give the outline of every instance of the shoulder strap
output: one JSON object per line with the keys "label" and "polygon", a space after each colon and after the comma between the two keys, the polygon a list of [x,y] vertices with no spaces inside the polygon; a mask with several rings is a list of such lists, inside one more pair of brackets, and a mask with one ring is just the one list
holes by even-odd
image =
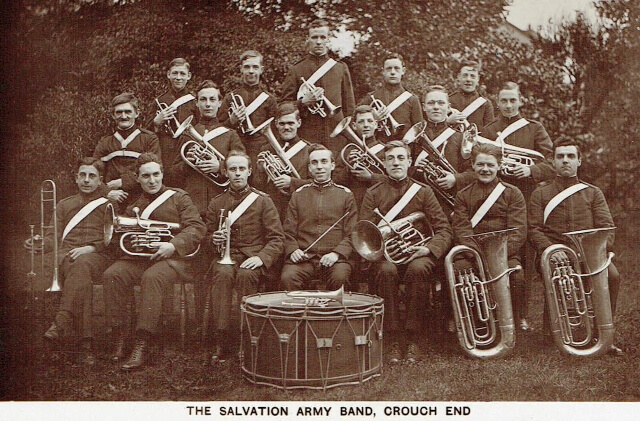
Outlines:
{"label": "shoulder strap", "polygon": [[94,210],[101,205],[108,202],[108,198],[100,197],[88,203],[79,210],[71,219],[65,227],[62,236],[62,242],[73,228],[74,228]]}
{"label": "shoulder strap", "polygon": [[[392,222],[398,215],[415,196],[420,189],[421,185],[414,182],[395,205],[388,211],[384,218],[387,222]],[[385,223],[382,219],[378,224],[378,226],[386,225]]]}
{"label": "shoulder strap", "polygon": [[286,155],[288,159],[291,159],[307,145],[305,141],[301,140],[298,141],[298,142],[285,151],[285,155]]}
{"label": "shoulder strap", "polygon": [[247,196],[231,213],[229,216],[230,224],[231,225],[252,205],[259,196],[259,194],[255,192],[250,192]]}
{"label": "shoulder strap", "polygon": [[475,213],[471,219],[472,228],[476,227],[490,209],[496,202],[505,190],[506,188],[502,183],[498,183],[490,194],[483,203],[478,209]]}
{"label": "shoulder strap", "polygon": [[125,140],[119,132],[114,132],[114,137],[120,142],[122,150],[123,149],[125,149],[128,145],[130,143],[141,133],[140,129],[135,129]]}
{"label": "shoulder strap", "polygon": [[168,189],[153,201],[144,209],[140,215],[140,219],[149,219],[152,212],[165,202],[177,192],[177,191]]}
{"label": "shoulder strap", "polygon": [[320,79],[337,63],[334,59],[330,58],[326,61],[326,62],[313,73],[306,81],[310,84],[314,84]]}
{"label": "shoulder strap", "polygon": [[409,99],[412,95],[409,91],[404,91],[392,101],[387,105],[387,110],[391,113],[394,111],[401,105]]}
{"label": "shoulder strap", "polygon": [[191,93],[181,96],[183,97],[178,98],[170,104],[170,107],[178,108],[180,106],[195,99],[195,98]]}
{"label": "shoulder strap", "polygon": [[470,117],[473,113],[479,109],[483,104],[487,102],[486,98],[480,96],[480,97],[477,98],[472,102],[463,110],[461,112],[466,118]]}
{"label": "shoulder strap", "polygon": [[546,224],[546,221],[552,212],[559,204],[572,195],[588,187],[589,186],[583,183],[579,183],[571,186],[563,190],[553,197],[548,203],[545,207],[543,217],[543,224]]}
{"label": "shoulder strap", "polygon": [[383,143],[378,143],[368,148],[374,155],[376,155],[385,148]]}
{"label": "shoulder strap", "polygon": [[512,123],[505,128],[500,134],[497,138],[496,141],[500,143],[504,143],[505,139],[511,134],[515,132],[525,126],[529,124],[529,121],[524,118],[520,118],[520,119]]}
{"label": "shoulder strap", "polygon": [[264,92],[261,92],[246,108],[246,115],[248,116],[251,114],[263,104],[269,97],[269,95]]}
{"label": "shoulder strap", "polygon": [[126,150],[117,150],[105,156],[101,157],[101,161],[106,162],[107,162],[116,157],[123,157],[136,158],[136,159],[142,154],[139,152],[132,151]]}
{"label": "shoulder strap", "polygon": [[205,133],[202,139],[203,141],[207,143],[214,139],[215,138],[229,131],[230,130],[226,127],[222,126],[216,128],[209,132]]}
{"label": "shoulder strap", "polygon": [[446,144],[448,140],[456,131],[449,127],[448,126],[445,130],[432,141],[433,146],[437,149],[439,149],[442,145],[442,149],[443,151],[446,146]]}

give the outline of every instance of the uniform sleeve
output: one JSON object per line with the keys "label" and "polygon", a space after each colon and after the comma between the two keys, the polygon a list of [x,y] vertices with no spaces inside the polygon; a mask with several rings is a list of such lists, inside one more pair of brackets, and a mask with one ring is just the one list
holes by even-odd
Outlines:
{"label": "uniform sleeve", "polygon": [[205,219],[207,231],[209,235],[213,233],[218,230],[220,218],[220,211],[221,207],[215,198],[212,198],[208,205],[206,214]]}
{"label": "uniform sleeve", "polygon": [[487,101],[484,105],[483,120],[483,126],[485,127],[489,124],[494,121],[495,117],[494,116],[494,108],[492,103],[490,99],[486,97]]}
{"label": "uniform sleeve", "polygon": [[183,257],[195,251],[203,238],[206,234],[207,230],[205,225],[200,216],[198,209],[192,201],[188,194],[184,193],[178,193],[173,196],[177,196],[175,202],[180,218],[181,230],[170,242],[174,245],[179,256]]}
{"label": "uniform sleeve", "polygon": [[463,159],[460,150],[462,140],[461,136],[455,135],[452,141],[448,142],[443,153],[445,158],[457,172],[454,176],[456,181],[455,187],[459,190],[471,184],[476,178],[475,172],[473,170],[471,164],[471,158]]}
{"label": "uniform sleeve", "polygon": [[[173,180],[179,181],[183,187],[184,185],[184,180],[190,168],[187,164],[182,158],[181,154],[177,153],[171,166],[171,170],[170,172]],[[185,143],[189,141],[194,140],[190,134],[185,133],[179,137],[179,144],[178,151],[180,151]]]}
{"label": "uniform sleeve", "polygon": [[[68,221],[65,217],[65,206],[59,202],[56,208],[56,218],[57,222],[58,246],[60,247],[62,244],[61,237],[62,239],[62,233],[64,229],[68,223]],[[52,227],[45,230],[43,242],[43,249],[45,253],[53,251],[55,239],[54,235],[53,226],[53,217],[50,218],[48,226]]]}
{"label": "uniform sleeve", "polygon": [[[296,98],[300,80],[299,79],[295,71],[295,66],[291,66],[288,72],[282,85],[282,93],[280,101],[296,101]],[[298,100],[298,108],[301,108],[301,105]]]}
{"label": "uniform sleeve", "polygon": [[149,130],[156,133],[160,132],[161,130],[162,125],[155,126],[154,122],[153,122],[156,116],[156,111],[159,111],[158,108],[156,101],[155,100],[148,106],[147,110],[155,110],[153,111],[152,111],[152,115],[148,118],[143,127],[144,127]]}
{"label": "uniform sleeve", "polygon": [[262,249],[256,254],[261,259],[267,269],[269,269],[282,253],[284,248],[284,237],[283,228],[276,208],[271,198],[264,196],[262,198],[264,203],[262,207],[262,213],[261,217],[266,234],[266,243]]}
{"label": "uniform sleeve", "polygon": [[553,244],[551,240],[544,234],[543,227],[544,229],[543,219],[544,206],[542,202],[542,191],[538,187],[531,195],[529,206],[529,212],[528,223],[529,229],[528,231],[529,241],[539,256],[543,252],[545,248]]}
{"label": "uniform sleeve", "polygon": [[455,196],[454,207],[454,212],[452,220],[452,225],[455,243],[467,246],[477,250],[477,247],[474,242],[466,237],[474,234],[474,233],[471,223],[471,218],[469,206],[465,192],[460,192]]}
{"label": "uniform sleeve", "polygon": [[434,233],[433,237],[425,245],[438,260],[447,252],[451,245],[452,239],[452,230],[445,214],[431,189],[424,187],[423,210]]}
{"label": "uniform sleeve", "polygon": [[342,79],[341,93],[342,101],[342,110],[345,116],[351,116],[355,110],[355,99],[349,70],[347,65],[343,63],[344,67],[344,73]]}
{"label": "uniform sleeve", "polygon": [[374,193],[371,187],[365,193],[363,201],[360,207],[360,212],[359,216],[360,220],[366,220],[374,222],[376,217],[375,213],[373,212],[376,207],[374,200]]}
{"label": "uniform sleeve", "polygon": [[299,194],[294,191],[288,205],[286,216],[283,226],[285,237],[284,252],[285,258],[287,257],[296,250],[300,248],[297,240],[298,222],[298,203],[297,205]]}
{"label": "uniform sleeve", "polygon": [[[421,106],[420,101],[416,94],[409,99],[410,103],[410,120],[412,126],[419,122],[424,120],[423,113]],[[411,127],[405,127],[405,132]]]}
{"label": "uniform sleeve", "polygon": [[553,155],[553,144],[547,132],[541,124],[536,124],[536,129],[534,134],[535,150],[543,154],[546,159],[542,162],[531,167],[531,175],[535,182],[538,183],[555,177],[556,173],[551,163]]}
{"label": "uniform sleeve", "polygon": [[216,116],[220,124],[226,127],[231,129],[235,129],[237,127],[232,127],[230,120],[229,114],[228,112],[230,107],[231,101],[231,93],[227,93],[222,100]]}
{"label": "uniform sleeve", "polygon": [[236,150],[244,152],[246,152],[246,151],[245,147],[236,131],[234,130],[230,131],[230,133],[231,138],[230,141],[229,150]]}
{"label": "uniform sleeve", "polygon": [[508,238],[507,249],[508,256],[516,256],[526,240],[527,226],[527,216],[526,203],[523,195],[518,188],[511,188],[508,190],[509,194],[507,197],[508,201],[507,218],[507,228],[517,228],[519,231],[510,234]]}
{"label": "uniform sleeve", "polygon": [[349,213],[342,222],[343,226],[344,237],[340,243],[332,250],[347,259],[351,256],[353,249],[351,234],[354,229],[358,219],[357,210],[353,193],[349,192],[346,199],[345,213],[349,211]]}
{"label": "uniform sleeve", "polygon": [[[592,203],[592,211],[594,227],[598,228],[609,227],[614,227],[614,222],[607,204],[603,193],[601,189],[596,187],[594,194],[594,199]],[[611,250],[613,246],[615,237],[614,230],[611,230],[609,235],[607,237],[607,250]]]}

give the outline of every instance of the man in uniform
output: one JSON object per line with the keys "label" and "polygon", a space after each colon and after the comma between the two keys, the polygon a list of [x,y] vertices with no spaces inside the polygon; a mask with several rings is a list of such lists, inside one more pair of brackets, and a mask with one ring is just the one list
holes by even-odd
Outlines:
{"label": "man in uniform", "polygon": [[[155,132],[158,137],[162,154],[163,165],[168,171],[179,153],[178,140],[173,137],[180,125],[190,116],[196,114],[195,97],[187,91],[186,86],[192,75],[190,71],[190,64],[183,58],[175,58],[170,63],[166,73],[170,89],[158,97],[150,108],[156,110],[156,115],[147,126]],[[165,184],[174,185],[173,180],[166,179]]]}
{"label": "man in uniform", "polygon": [[137,98],[131,93],[123,93],[113,98],[112,103],[112,116],[116,123],[117,127],[114,134],[102,137],[96,146],[93,156],[105,163],[105,173],[104,180],[111,191],[107,195],[112,202],[120,203],[122,207],[127,205],[134,197],[140,193],[140,186],[136,179],[135,170],[136,160],[141,153],[150,152],[160,156],[161,151],[157,135],[145,129],[136,127],[136,120],[139,115]]}
{"label": "man in uniform", "polygon": [[[60,201],[56,208],[57,226],[63,228],[58,231],[58,264],[63,288],[59,308],[51,326],[44,334],[45,339],[55,342],[69,335],[75,324],[81,327],[82,342],[79,361],[83,364],[94,365],[96,361],[93,351],[92,312],[92,287],[94,279],[99,281],[104,271],[111,263],[111,259],[105,251],[103,239],[103,228],[106,206],[108,201],[105,197],[107,188],[102,184],[104,165],[101,161],[91,157],[80,159],[77,166],[76,181],[79,192]],[[45,235],[43,245],[45,253],[53,250],[55,240],[53,230],[49,230]],[[25,247],[31,252],[32,242],[30,238],[25,243]]]}
{"label": "man in uniform", "polygon": [[[455,200],[453,220],[452,225],[456,244],[461,244],[476,249],[485,258],[491,257],[483,254],[483,250],[479,250],[474,242],[465,236],[517,227],[517,231],[510,232],[507,242],[508,266],[513,267],[520,264],[520,251],[526,239],[527,226],[526,213],[526,203],[522,194],[517,187],[499,180],[497,176],[500,166],[502,157],[500,149],[486,144],[478,144],[472,150],[473,169],[477,175],[477,180],[457,193]],[[521,270],[511,273],[510,281],[514,315],[515,320],[520,320],[524,297],[524,277]]]}
{"label": "man in uniform", "polygon": [[200,243],[206,232],[206,227],[200,216],[198,209],[184,190],[169,188],[163,185],[163,169],[160,159],[153,154],[141,154],[136,163],[137,178],[144,192],[127,209],[127,216],[135,216],[134,210],[139,210],[140,218],[180,224],[180,232],[172,232],[173,238],[160,238],[164,241],[154,241],[148,252],[150,257],[137,257],[127,256],[118,260],[103,273],[106,309],[112,320],[112,325],[116,338],[116,345],[112,360],[116,362],[122,361],[129,344],[129,332],[123,321],[126,314],[127,304],[131,302],[134,285],[141,285],[141,304],[136,327],[134,346],[129,358],[122,366],[122,370],[133,370],[143,367],[147,358],[149,341],[157,332],[165,295],[179,279],[189,280],[194,277],[194,266],[188,256],[196,252]]}
{"label": "man in uniform", "polygon": [[[423,321],[425,304],[427,300],[427,285],[436,262],[445,255],[450,246],[452,238],[452,231],[447,219],[431,188],[414,181],[408,177],[408,171],[411,164],[410,148],[401,141],[391,141],[385,145],[385,167],[389,176],[386,180],[374,185],[367,190],[360,212],[360,219],[371,221],[381,227],[417,212],[423,212],[426,219],[414,221],[413,226],[426,237],[430,234],[427,225],[432,229],[433,235],[427,242],[409,247],[410,261],[398,264],[385,260],[375,261],[373,270],[380,294],[385,299],[385,328],[389,331],[391,339],[391,351],[388,358],[391,363],[399,362],[401,354],[398,340],[404,335],[408,341],[406,355],[407,361],[414,361],[420,356],[420,349],[417,344]],[[398,306],[398,285],[401,281],[407,285],[407,317],[404,326],[400,325],[397,312]]]}
{"label": "man in uniform", "polygon": [[493,105],[490,100],[479,95],[477,90],[480,79],[479,73],[481,69],[479,63],[471,60],[466,60],[462,62],[456,80],[456,84],[458,89],[449,96],[451,109],[454,110],[448,118],[448,124],[462,124],[465,120],[470,124],[476,124],[479,132],[483,132],[485,126],[494,121],[494,110]]}
{"label": "man in uniform", "polygon": [[[374,118],[379,122],[386,119],[386,125],[389,131],[388,135],[379,123],[378,131],[382,133],[379,138],[385,143],[391,140],[398,139],[402,139],[403,135],[415,124],[423,120],[422,110],[418,96],[407,91],[402,85],[402,78],[406,71],[403,59],[400,54],[391,54],[384,58],[383,67],[383,86],[377,90],[369,93],[360,100],[359,104],[364,105],[372,105],[374,98],[383,104],[381,108],[373,107]],[[401,125],[394,134],[390,122],[387,118],[391,116]]]}
{"label": "man in uniform", "polygon": [[[554,244],[564,244],[572,247],[568,239],[562,233],[595,228],[613,227],[614,223],[603,193],[598,187],[584,182],[578,179],[577,172],[581,164],[581,153],[579,144],[574,138],[562,137],[554,142],[553,165],[557,174],[555,178],[542,184],[532,192],[529,208],[529,238],[539,258],[545,249]],[[608,280],[612,313],[614,316],[620,281],[619,273],[612,261],[608,269]],[[544,325],[545,334],[548,334],[549,317],[545,302]],[[613,246],[614,234],[612,229],[607,239],[607,250],[610,251]],[[566,253],[559,251],[557,256],[552,254],[551,259],[566,260]],[[623,351],[613,344],[610,351],[613,355],[621,355]]]}
{"label": "man in uniform", "polygon": [[[230,187],[212,200],[209,205],[206,218],[208,230],[214,243],[224,255],[226,246],[230,243],[230,250],[226,251],[233,260],[232,264],[221,263],[217,257],[213,261],[213,283],[211,287],[211,299],[213,306],[216,332],[215,337],[215,348],[210,362],[222,361],[229,352],[230,321],[233,288],[236,288],[240,300],[246,295],[257,293],[259,283],[282,254],[284,237],[282,226],[275,205],[268,195],[247,185],[248,178],[251,173],[250,158],[242,151],[230,151],[225,161],[225,170],[230,181]],[[230,233],[226,229],[227,220],[230,225]],[[228,244],[226,236],[230,236]],[[224,220],[221,225],[221,216]]]}
{"label": "man in uniform", "polygon": [[[241,136],[242,141],[254,167],[252,171],[255,175],[255,165],[257,161],[257,155],[268,142],[261,132],[251,133],[248,127],[248,120],[256,130],[269,118],[274,117],[276,113],[276,98],[266,90],[259,79],[263,71],[263,55],[256,51],[248,50],[243,53],[240,59],[241,85],[225,96],[217,114],[219,122],[223,125],[236,130]],[[241,97],[244,105],[239,104],[237,108],[232,108],[232,95],[237,95]],[[253,184],[262,190],[263,186],[256,184],[254,179]]]}
{"label": "man in uniform", "polygon": [[[291,67],[283,83],[282,94],[282,99],[296,101],[304,123],[300,130],[300,136],[312,143],[320,143],[326,146],[335,153],[339,152],[329,137],[336,125],[347,115],[351,115],[355,108],[355,102],[349,69],[346,64],[328,57],[329,26],[327,21],[319,19],[311,23],[307,41],[308,55]],[[307,90],[303,97],[298,99],[297,94],[302,82],[303,77],[307,83],[314,85],[315,89]],[[323,96],[336,106],[341,108],[332,116],[322,98]],[[323,117],[318,113],[312,114],[308,107],[314,107],[318,102],[327,116]]]}
{"label": "man in uniform", "polygon": [[348,188],[333,183],[331,176],[335,166],[335,159],[332,152],[322,145],[314,144],[309,147],[309,171],[313,177],[313,182],[298,188],[292,195],[284,224],[285,236],[285,255],[287,259],[283,268],[281,279],[282,287],[287,291],[306,289],[310,280],[320,278],[327,283],[327,289],[334,290],[344,285],[348,287],[353,262],[351,258],[352,251],[351,234],[357,220],[357,212],[354,196]]}

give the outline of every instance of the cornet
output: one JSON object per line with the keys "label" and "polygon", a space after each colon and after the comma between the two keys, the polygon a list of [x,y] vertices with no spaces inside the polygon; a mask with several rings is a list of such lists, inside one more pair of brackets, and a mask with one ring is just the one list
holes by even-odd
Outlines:
{"label": "cornet", "polygon": [[[322,95],[322,99],[313,104],[307,107],[311,114],[318,114],[324,119],[327,115],[323,107],[325,104],[331,116],[335,115],[341,108],[341,106],[336,106],[324,95]],[[307,92],[313,91],[316,87],[316,86],[308,82],[303,78],[301,78],[302,83],[298,91],[297,96],[298,101],[303,98]]]}
{"label": "cornet", "polygon": [[234,265],[236,262],[231,258],[230,253],[231,225],[230,216],[230,211],[225,218],[224,214],[225,210],[221,208],[218,231],[225,229],[224,230],[226,238],[224,245],[217,247],[220,253],[221,259],[217,261],[218,264],[225,265]]}
{"label": "cornet", "polygon": [[344,285],[335,291],[292,291],[286,293],[287,297],[291,297],[292,301],[283,301],[282,305],[295,307],[297,306],[310,307],[316,306],[319,307],[326,307],[332,300],[343,305]]}
{"label": "cornet", "polygon": [[[173,138],[177,138],[190,126],[194,116],[190,114],[181,124],[175,115],[172,115],[172,119],[176,125],[175,131],[172,126],[166,121],[166,126],[172,135]],[[168,108],[168,104],[159,102],[157,98],[155,100],[159,109],[156,114],[157,115],[164,109]]]}
{"label": "cornet", "polygon": [[[388,113],[388,116],[380,120],[379,121],[380,125],[377,130],[384,130],[386,136],[389,137],[395,134],[399,128],[403,127],[405,124],[398,123],[393,117],[391,113]],[[385,106],[383,102],[371,95],[372,100],[371,107],[378,112]]]}
{"label": "cornet", "polygon": [[208,180],[221,187],[226,187],[229,183],[228,178],[220,171],[217,173],[204,173],[197,165],[204,161],[212,160],[214,157],[218,159],[221,167],[224,165],[225,157],[212,145],[203,138],[191,124],[189,127],[189,134],[196,140],[188,140],[181,146],[180,154],[185,163]]}
{"label": "cornet", "polygon": [[360,139],[350,126],[351,117],[347,116],[337,125],[329,137],[335,137],[344,131],[355,143],[349,143],[342,149],[341,154],[342,159],[346,166],[351,170],[366,169],[374,173],[381,174],[385,174],[384,163],[367,147],[365,139]]}
{"label": "cornet", "polygon": [[[257,163],[262,165],[270,180],[274,180],[283,175],[289,175],[299,179],[301,177],[287,156],[284,150],[275,137],[269,124],[268,124],[261,129],[261,133],[266,137],[272,147],[276,152],[277,156],[269,151],[260,152],[257,156]],[[279,189],[283,194],[288,195],[289,193],[282,189]],[[273,117],[268,120],[269,123],[273,120]]]}
{"label": "cornet", "polygon": [[[266,125],[269,125],[272,119],[266,121],[262,123],[257,127],[254,126],[251,121],[249,115],[246,115],[244,119],[245,120],[241,120],[239,125],[240,129],[243,134],[253,135],[258,132],[262,130]],[[235,111],[241,107],[246,109],[245,104],[243,98],[239,95],[231,92],[231,101],[230,106],[228,111],[228,115],[231,116]]]}

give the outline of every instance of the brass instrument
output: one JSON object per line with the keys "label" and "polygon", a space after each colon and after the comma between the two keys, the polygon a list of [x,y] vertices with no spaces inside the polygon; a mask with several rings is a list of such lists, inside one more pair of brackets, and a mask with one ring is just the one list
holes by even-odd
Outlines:
{"label": "brass instrument", "polygon": [[366,139],[360,139],[350,126],[351,117],[347,116],[336,126],[330,136],[332,138],[337,136],[344,131],[355,143],[349,143],[341,150],[341,157],[346,166],[351,170],[366,169],[373,173],[381,174],[385,174],[385,170],[384,163],[370,150],[366,144]]}
{"label": "brass instrument", "polygon": [[[541,265],[544,282],[551,329],[555,344],[564,354],[578,356],[596,356],[606,353],[613,343],[614,335],[613,317],[608,288],[608,268],[614,256],[610,251],[607,256],[606,247],[607,237],[615,227],[607,227],[563,233],[571,240],[577,252],[572,248],[562,244],[555,244],[546,248],[541,256]],[[568,256],[568,260],[552,259],[553,255],[562,251]]]}
{"label": "brass instrument", "polygon": [[[521,265],[508,268],[507,240],[509,234],[518,228],[509,229],[477,234],[466,237],[472,239],[482,253],[463,245],[454,246],[445,258],[445,266],[459,342],[465,353],[473,357],[481,358],[504,357],[515,348],[515,328],[509,284],[509,274],[517,270],[521,270]],[[459,254],[473,254],[475,266],[455,272],[454,261]]]}
{"label": "brass instrument", "polygon": [[[172,126],[167,121],[165,124],[171,134],[173,138],[177,138],[190,126],[192,121],[194,117],[193,115],[189,115],[182,123],[178,120],[174,114],[172,118],[176,125],[175,131]],[[161,103],[156,97],[155,101],[159,109],[156,114],[157,116],[160,112],[169,106],[165,103]]]}
{"label": "brass instrument", "polygon": [[188,140],[181,146],[180,154],[185,163],[207,179],[220,187],[224,187],[230,184],[227,178],[220,169],[218,173],[205,173],[197,166],[200,162],[212,160],[215,156],[220,162],[221,169],[224,164],[225,158],[211,143],[207,142],[203,138],[191,124],[189,127],[189,134],[196,140]]}
{"label": "brass instrument", "polygon": [[295,306],[313,307],[311,306],[326,307],[332,300],[343,305],[344,286],[341,286],[340,288],[334,291],[295,291],[287,292],[286,296],[292,298],[292,301],[283,301],[282,305],[297,307]]}
{"label": "brass instrument", "polygon": [[[138,257],[151,257],[158,249],[158,243],[163,242],[168,242],[175,237],[173,233],[178,231],[183,227],[178,223],[159,221],[141,218],[139,214],[140,210],[137,206],[132,209],[136,217],[116,216],[114,208],[112,204],[108,204],[105,212],[103,232],[104,232],[104,245],[109,246],[115,234],[120,234],[120,239],[119,244],[122,251],[128,255]],[[193,257],[199,250],[199,245],[196,250],[185,257]]]}
{"label": "brass instrument", "polygon": [[403,218],[391,222],[387,221],[377,208],[373,210],[387,224],[380,227],[370,221],[362,220],[357,223],[352,234],[353,248],[365,259],[369,261],[377,261],[383,256],[390,262],[397,264],[408,263],[417,257],[413,248],[424,244],[432,238],[432,232],[428,236],[423,234],[413,226],[415,222],[426,219],[424,212],[414,212]]}
{"label": "brass instrument", "polygon": [[[261,133],[266,137],[272,148],[276,151],[277,156],[269,151],[260,152],[257,156],[257,163],[262,165],[270,180],[274,180],[283,175],[289,175],[299,179],[300,175],[299,174],[287,156],[284,149],[277,140],[271,128],[270,124],[268,124],[261,129]],[[283,189],[279,189],[283,194],[287,195],[290,194]],[[268,120],[269,123],[273,120],[273,117]]]}
{"label": "brass instrument", "polygon": [[219,224],[219,230],[224,229],[226,237],[225,244],[219,247],[219,251],[222,258],[216,262],[219,264],[224,265],[234,265],[236,262],[231,258],[230,253],[231,226],[230,215],[230,211],[225,218],[224,213],[224,209],[221,209]]}
{"label": "brass instrument", "polygon": [[[254,126],[251,121],[249,115],[246,115],[245,119],[239,122],[240,131],[244,134],[253,135],[258,132],[262,130],[265,126],[269,125],[273,119],[272,118],[262,123],[257,127]],[[230,107],[228,111],[228,115],[231,116],[238,108],[242,107],[246,107],[243,98],[239,95],[231,92],[231,100]]]}
{"label": "brass instrument", "polygon": [[[321,99],[312,105],[307,107],[311,114],[318,114],[324,119],[327,115],[323,107],[326,106],[331,116],[335,115],[341,108],[341,106],[335,106],[327,97],[323,95]],[[315,89],[316,89],[316,86],[308,82],[303,78],[301,78],[302,83],[297,93],[297,99],[299,100],[303,98],[306,93]]]}
{"label": "brass instrument", "polygon": [[442,188],[438,185],[437,180],[444,177],[449,173],[456,175],[457,172],[444,156],[432,143],[425,131],[427,123],[423,121],[416,124],[409,129],[403,138],[404,142],[409,145],[415,142],[423,149],[428,156],[419,163],[416,163],[416,169],[417,173],[421,173],[424,181],[427,184],[453,209],[455,195],[451,192]]}
{"label": "brass instrument", "polygon": [[[399,123],[395,120],[390,112],[389,112],[387,117],[384,118],[379,121],[380,125],[379,130],[383,130],[388,138],[389,137],[395,134],[399,128],[403,127],[404,124]],[[381,107],[385,106],[383,102],[372,95],[371,96],[372,101],[370,106],[377,112],[380,112]]]}
{"label": "brass instrument", "polygon": [[477,135],[472,137],[469,135],[470,142],[464,142],[464,135],[463,138],[462,151],[471,151],[471,148],[477,143],[481,143],[488,144],[501,149],[502,153],[502,162],[500,170],[503,175],[513,176],[519,165],[532,166],[540,162],[545,160],[544,155],[537,151],[508,144],[503,141],[499,142]]}

